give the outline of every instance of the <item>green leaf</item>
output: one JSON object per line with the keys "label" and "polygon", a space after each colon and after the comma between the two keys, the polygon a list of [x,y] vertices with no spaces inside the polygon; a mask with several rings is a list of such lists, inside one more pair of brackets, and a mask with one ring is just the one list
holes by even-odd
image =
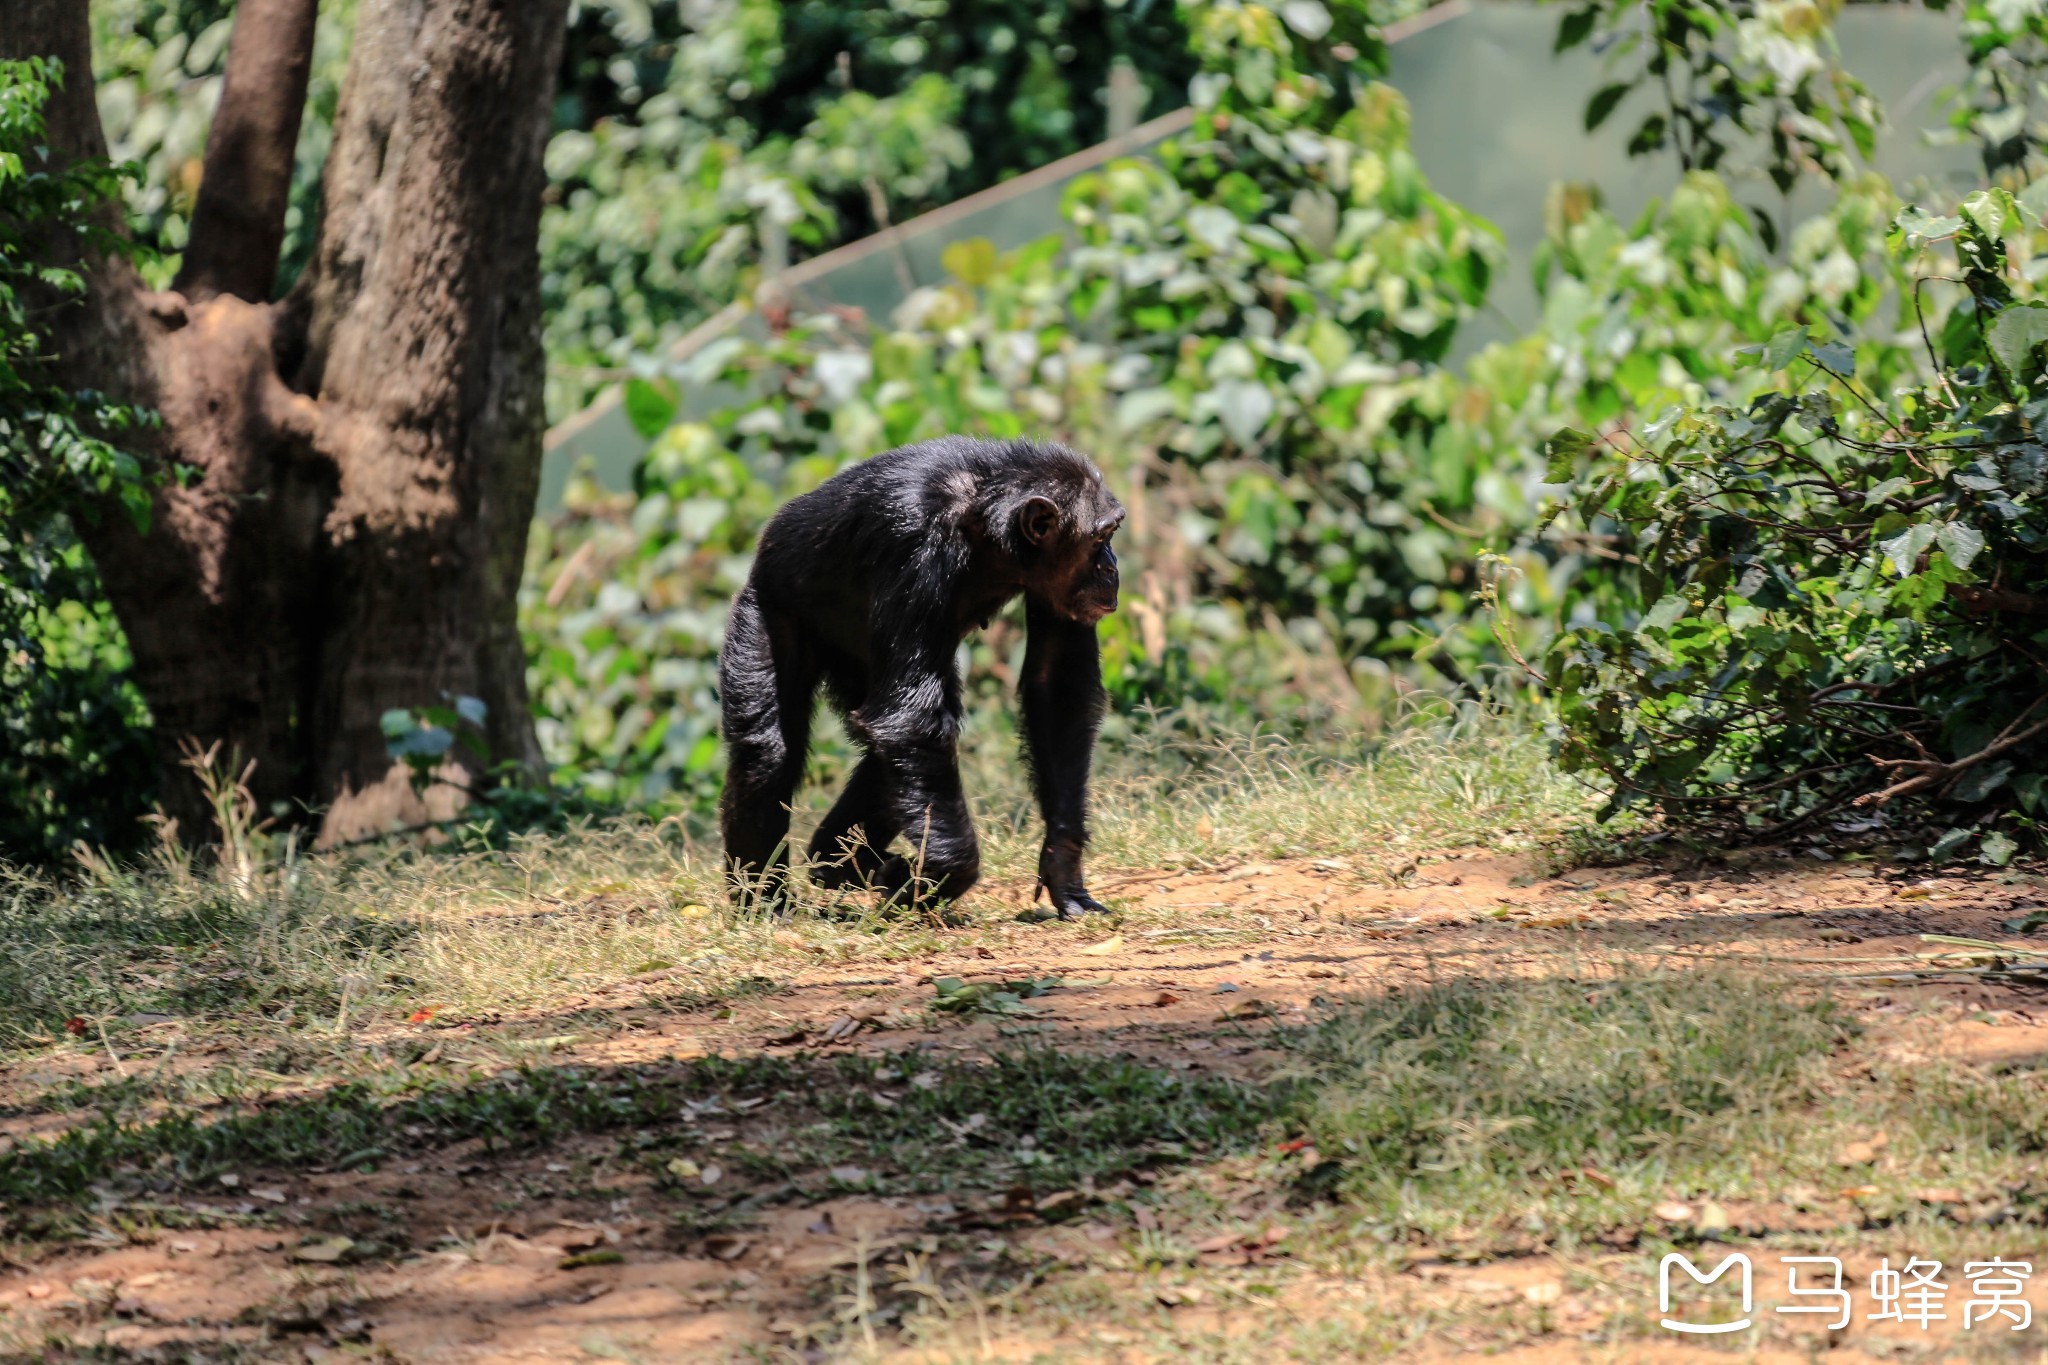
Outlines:
{"label": "green leaf", "polygon": [[1544,451],[1547,460],[1546,482],[1555,484],[1571,482],[1575,476],[1578,463],[1590,453],[1595,445],[1595,438],[1590,434],[1574,428],[1564,428],[1555,433],[1545,442]]}
{"label": "green leaf", "polygon": [[1811,350],[1814,357],[1824,368],[1840,376],[1847,377],[1854,375],[1855,357],[1853,348],[1845,341],[1835,340],[1813,344]]}
{"label": "green leaf", "polygon": [[1241,447],[1252,445],[1273,415],[1276,406],[1273,394],[1265,385],[1252,380],[1234,380],[1218,386],[1215,393],[1219,416],[1232,441]]}
{"label": "green leaf", "polygon": [[1938,527],[1937,536],[1942,549],[1956,569],[1965,570],[1984,548],[1986,543],[1983,535],[1971,526],[1960,522],[1947,522]]}
{"label": "green leaf", "polygon": [[1645,628],[1667,629],[1683,615],[1689,604],[1683,596],[1673,593],[1663,598],[1644,615],[1642,623]]}
{"label": "green leaf", "polygon": [[2048,175],[2032,182],[2017,195],[2017,202],[2029,226],[2040,226],[2048,216]]}
{"label": "green leaf", "polygon": [[1633,88],[1632,83],[1618,82],[1600,88],[1589,99],[1584,112],[1584,129],[1589,132],[1596,130],[1610,117],[1619,103]]}
{"label": "green leaf", "polygon": [[2017,380],[2035,347],[2048,340],[2048,305],[2037,303],[2017,303],[2004,308],[1989,324],[1986,339],[1990,350],[2008,377]]}
{"label": "green leaf", "polygon": [[1775,371],[1784,369],[1798,356],[1806,350],[1809,338],[1807,329],[1803,325],[1784,329],[1774,334],[1767,345],[1764,358],[1767,369]]}
{"label": "green leaf", "polygon": [[997,249],[992,241],[984,236],[949,243],[941,252],[941,265],[950,275],[969,287],[979,287],[988,283],[996,272],[998,261]]}
{"label": "green leaf", "polygon": [[1963,216],[1987,238],[2001,239],[2018,226],[2017,206],[2011,194],[2004,189],[1995,187],[1976,192],[1969,196],[1962,205]]}
{"label": "green leaf", "polygon": [[1951,236],[1963,227],[1963,219],[1951,216],[1934,216],[1914,207],[1908,207],[1900,212],[1895,219],[1895,225],[1905,239],[1905,246],[1915,247]]}
{"label": "green leaf", "polygon": [[1935,537],[1934,528],[1924,522],[1908,527],[1889,541],[1883,542],[1882,551],[1901,577],[1910,576],[1914,571],[1919,557],[1932,543]]}
{"label": "green leaf", "polygon": [[652,439],[662,433],[673,421],[680,407],[674,384],[664,380],[652,381],[635,377],[625,384],[623,399],[626,413],[634,428],[643,438]]}
{"label": "green leaf", "polygon": [[1589,8],[1567,13],[1560,22],[1553,49],[1553,53],[1560,53],[1579,46],[1592,34],[1597,16],[1597,10]]}
{"label": "green leaf", "polygon": [[1974,827],[1949,828],[1929,849],[1929,857],[1932,862],[1941,863],[1968,841],[1975,832]]}
{"label": "green leaf", "polygon": [[2012,774],[2013,766],[2009,761],[1978,765],[1965,771],[1950,794],[1954,799],[1966,803],[1974,803],[1985,799],[2006,782]]}

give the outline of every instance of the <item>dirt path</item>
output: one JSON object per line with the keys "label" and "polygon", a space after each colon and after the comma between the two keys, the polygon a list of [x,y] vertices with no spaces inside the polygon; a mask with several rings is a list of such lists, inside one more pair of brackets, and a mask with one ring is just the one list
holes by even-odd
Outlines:
{"label": "dirt path", "polygon": [[[1470,1266],[1419,1249],[1405,1264],[1334,1275],[1292,1255],[1321,1215],[1290,1203],[1272,1176],[1314,1155],[1275,1149],[1056,1190],[937,1188],[911,1194],[855,1168],[779,1183],[749,1157],[801,1139],[787,1098],[686,1111],[690,1142],[668,1185],[622,1157],[618,1134],[572,1137],[534,1153],[495,1156],[478,1140],[380,1157],[371,1171],[241,1169],[229,1184],[133,1211],[103,1200],[92,1243],[19,1248],[0,1280],[0,1341],[22,1350],[52,1334],[113,1349],[115,1359],[219,1358],[450,1361],[821,1359],[870,1354],[942,1359],[1347,1359],[1396,1353],[1420,1361],[1485,1349],[1510,1362],[1690,1360],[1711,1349],[1657,1331],[1655,1292],[1637,1248],[1567,1258],[1547,1253]],[[1456,979],[1725,959],[1842,981],[1848,1001],[1888,1047],[1957,1064],[2003,1068],[2048,1058],[2048,1002],[2035,990],[1960,977],[1884,977],[1931,948],[1921,934],[2014,940],[2005,924],[2048,900],[2041,878],[2018,874],[1946,875],[1769,856],[1689,873],[1633,866],[1538,878],[1528,862],[1470,850],[1425,860],[1385,885],[1339,859],[1245,866],[1102,886],[1132,906],[1119,926],[1007,923],[998,943],[883,967],[825,963],[728,1005],[682,1013],[657,1003],[670,973],[655,972],[564,1002],[562,1024],[517,1020],[559,1069],[647,1071],[700,1058],[876,1058],[875,1105],[897,1105],[918,1074],[886,1069],[907,1050],[960,1061],[1031,1043],[1114,1056],[1185,1076],[1263,1079],[1284,1061],[1271,1033],[1309,1018],[1318,1000]],[[1860,1320],[1834,1334],[1768,1311],[1784,1300],[1779,1242],[1757,1256],[1761,1324],[1742,1358],[1863,1360],[1912,1355],[2035,1360],[2048,1324],[1992,1342],[1981,1324],[1966,1341],[1953,1317],[1930,1331]],[[1205,1236],[1167,1227],[1127,1196],[1148,1184],[1203,1198]],[[430,1056],[454,1060],[485,1025],[438,1018],[368,1044],[431,1043]],[[1196,1248],[1191,1271],[1164,1277],[1141,1254],[1147,1238],[1178,1231]],[[49,1128],[59,1117],[24,1110],[6,1124],[15,1134]]]}

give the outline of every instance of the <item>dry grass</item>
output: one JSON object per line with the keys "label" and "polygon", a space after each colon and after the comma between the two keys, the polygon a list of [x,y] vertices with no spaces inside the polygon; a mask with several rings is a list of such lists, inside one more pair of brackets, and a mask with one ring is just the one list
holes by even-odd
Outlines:
{"label": "dry grass", "polygon": [[[0,967],[0,1044],[38,1046],[70,1020],[116,1035],[136,1016],[160,1013],[231,1028],[335,1041],[427,1008],[470,1016],[547,1011],[596,984],[664,970],[663,990],[703,1000],[726,997],[760,976],[823,960],[891,962],[964,941],[1016,916],[1035,861],[1038,824],[1021,771],[1004,736],[981,733],[965,757],[985,836],[990,883],[944,918],[877,912],[870,900],[802,890],[790,915],[778,920],[728,909],[715,845],[679,821],[633,821],[518,839],[505,850],[455,854],[411,848],[310,856],[285,846],[234,846],[212,871],[174,855],[127,867],[91,859],[65,880],[13,871],[0,884],[0,928],[11,948]],[[1546,767],[1543,744],[1524,724],[1472,709],[1417,720],[1372,745],[1338,739],[1312,750],[1261,739],[1131,747],[1107,765],[1096,786],[1093,877],[1112,906],[1118,870],[1188,867],[1287,855],[1349,855],[1365,867],[1391,867],[1423,849],[1474,843],[1524,849],[1584,817],[1587,795]],[[812,783],[796,821],[797,840],[830,799],[830,787]]]}

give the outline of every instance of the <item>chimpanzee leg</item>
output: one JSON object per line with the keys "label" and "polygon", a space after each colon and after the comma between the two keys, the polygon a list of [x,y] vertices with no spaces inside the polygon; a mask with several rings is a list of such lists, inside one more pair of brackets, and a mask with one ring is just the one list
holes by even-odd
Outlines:
{"label": "chimpanzee leg", "polygon": [[813,883],[829,889],[877,885],[888,858],[887,847],[900,831],[889,808],[887,793],[888,768],[874,754],[864,755],[839,798],[818,827],[808,847]]}
{"label": "chimpanzee leg", "polygon": [[957,768],[958,682],[948,662],[942,675],[889,689],[857,718],[878,769],[884,800],[880,819],[891,832],[901,831],[909,847],[905,853],[888,855],[875,870],[873,882],[899,904],[922,899],[952,900],[966,893],[980,877],[979,847]]}
{"label": "chimpanzee leg", "polygon": [[892,776],[889,807],[893,819],[899,821],[909,847],[907,853],[889,856],[875,874],[875,882],[900,904],[920,899],[953,900],[965,894],[980,878],[979,844],[958,774],[955,754],[949,742],[944,749],[897,750],[884,755]]}
{"label": "chimpanzee leg", "polygon": [[751,584],[735,599],[720,660],[720,691],[729,766],[720,805],[727,868],[736,901],[780,904],[788,862],[789,804],[799,782],[806,757],[817,671],[793,633],[776,629],[776,622],[762,611]]}

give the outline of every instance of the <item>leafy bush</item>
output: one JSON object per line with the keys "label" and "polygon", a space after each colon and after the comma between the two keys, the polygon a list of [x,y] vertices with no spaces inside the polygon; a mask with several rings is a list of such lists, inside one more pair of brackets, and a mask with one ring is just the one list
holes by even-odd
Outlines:
{"label": "leafy bush", "polygon": [[147,516],[149,501],[138,463],[106,439],[140,419],[137,413],[110,405],[98,394],[66,390],[48,377],[35,327],[37,316],[74,298],[85,286],[75,272],[47,265],[53,235],[83,232],[98,249],[121,249],[119,237],[95,227],[95,213],[117,193],[123,171],[90,163],[55,168],[42,144],[43,112],[51,87],[63,78],[59,64],[36,60],[0,63],[0,860],[40,860],[59,856],[77,840],[114,845],[132,840],[151,779],[146,715],[138,694],[126,678],[127,653],[91,570],[64,517],[83,500],[102,515]]}
{"label": "leafy bush", "polygon": [[[1619,580],[1625,610],[1561,634],[1542,667],[1559,700],[1567,764],[1606,772],[1617,784],[1616,804],[1650,803],[1679,821],[1730,834],[1929,832],[1937,857],[1976,841],[1986,861],[2002,862],[2037,833],[2042,812],[2043,658],[2048,646],[2048,530],[2038,500],[2048,484],[2048,451],[2036,434],[2048,417],[2040,343],[2048,337],[2048,303],[2037,299],[2048,185],[2036,184],[2018,200],[2000,188],[1973,194],[1951,218],[1903,210],[1890,237],[1902,311],[1897,320],[1835,316],[1826,341],[1804,324],[1785,328],[1762,349],[1758,375],[1781,374],[1750,398],[1674,410],[1637,433],[1559,437],[1555,475],[1583,455],[1575,511],[1591,525],[1609,526],[1632,571]],[[1897,338],[1861,339],[1860,319],[1898,329],[1921,349],[1918,374]]]}

